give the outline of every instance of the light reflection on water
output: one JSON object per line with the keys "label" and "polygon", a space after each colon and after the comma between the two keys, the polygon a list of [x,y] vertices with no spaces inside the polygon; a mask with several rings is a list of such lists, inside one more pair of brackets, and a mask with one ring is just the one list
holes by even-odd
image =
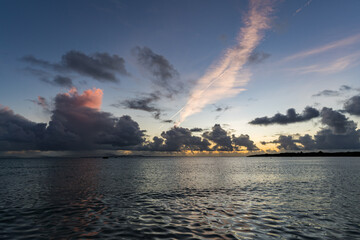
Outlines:
{"label": "light reflection on water", "polygon": [[173,158],[73,159],[25,159],[0,160],[0,239],[78,238],[149,239],[163,238],[200,239],[208,238],[223,239],[273,239],[282,238],[306,239],[360,238],[360,173],[360,158],[184,158]]}

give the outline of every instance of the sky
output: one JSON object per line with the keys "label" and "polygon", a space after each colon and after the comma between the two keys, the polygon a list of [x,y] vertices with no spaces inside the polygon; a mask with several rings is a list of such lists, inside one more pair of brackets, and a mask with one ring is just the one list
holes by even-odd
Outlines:
{"label": "sky", "polygon": [[102,1],[39,1],[2,0],[0,13],[0,155],[43,155],[109,153],[124,154],[246,155],[255,153],[293,151],[344,151],[360,149],[360,86],[359,82],[360,70],[360,1],[313,0],[285,1],[233,0],[181,1],[173,0],[139,1],[106,0]]}

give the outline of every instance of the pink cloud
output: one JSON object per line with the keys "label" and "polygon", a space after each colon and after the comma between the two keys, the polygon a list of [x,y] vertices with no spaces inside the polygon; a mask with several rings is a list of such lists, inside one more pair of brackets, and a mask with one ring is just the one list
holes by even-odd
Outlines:
{"label": "pink cloud", "polygon": [[73,104],[80,107],[86,107],[98,110],[100,110],[102,102],[103,93],[102,89],[96,88],[86,90],[81,94],[79,96],[77,89],[74,87],[70,89],[68,93],[62,94],[64,95],[71,98]]}

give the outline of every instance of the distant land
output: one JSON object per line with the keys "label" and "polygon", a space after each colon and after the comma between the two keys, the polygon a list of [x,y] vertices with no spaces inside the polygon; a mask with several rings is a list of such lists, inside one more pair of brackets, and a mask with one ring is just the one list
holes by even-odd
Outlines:
{"label": "distant land", "polygon": [[284,153],[268,154],[264,154],[250,155],[247,157],[325,157],[323,156],[330,157],[360,157],[360,152],[324,152],[320,151],[318,152],[288,152]]}

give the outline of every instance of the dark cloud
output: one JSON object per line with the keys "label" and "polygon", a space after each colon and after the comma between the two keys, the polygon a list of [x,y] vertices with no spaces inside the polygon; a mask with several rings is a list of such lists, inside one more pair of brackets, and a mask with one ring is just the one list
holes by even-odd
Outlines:
{"label": "dark cloud", "polygon": [[62,63],[65,67],[74,71],[82,75],[88,76],[100,81],[105,82],[105,81],[118,82],[118,80],[114,74],[117,73],[124,75],[128,74],[125,68],[125,60],[117,55],[110,55],[107,53],[96,53],[92,56],[89,56],[81,52],[72,50],[66,53],[62,58]]}
{"label": "dark cloud", "polygon": [[271,143],[277,143],[279,144],[278,148],[282,150],[343,150],[360,149],[360,130],[352,131],[346,134],[335,134],[329,129],[324,129],[316,133],[312,138],[309,134],[296,138],[292,136],[286,136],[282,135],[276,140]]}
{"label": "dark cloud", "polygon": [[287,136],[281,135],[278,139],[272,142],[279,144],[278,148],[285,150],[319,150],[360,149],[360,130],[355,129],[357,128],[355,123],[347,118],[341,113],[330,108],[323,108],[321,112],[321,122],[326,127],[319,131],[312,137],[307,134],[303,136]]}
{"label": "dark cloud", "polygon": [[[179,127],[174,127],[167,131],[162,132],[161,137],[154,137],[152,141],[148,141],[147,143],[142,146],[138,146],[133,149],[139,150],[154,151],[182,151],[186,150],[193,151],[229,151],[238,150],[242,147],[246,147],[246,149],[250,151],[259,150],[256,146],[253,141],[251,141],[248,135],[241,135],[237,137],[233,135],[232,137],[228,135],[226,131],[221,128],[217,123],[210,132],[204,132],[203,137],[193,136],[192,134],[192,130],[197,130],[193,132],[203,131],[199,128],[190,129]],[[210,149],[211,142],[216,145],[211,148]]]}
{"label": "dark cloud", "polygon": [[173,123],[174,121],[169,119],[167,120],[162,120],[163,123]]}
{"label": "dark cloud", "polygon": [[360,116],[360,96],[353,96],[345,102],[344,106],[344,110],[348,113],[354,115]]}
{"label": "dark cloud", "polygon": [[261,63],[266,60],[266,59],[270,57],[270,54],[269,53],[261,52],[253,52],[248,58],[247,64],[248,63],[249,64],[257,64]]}
{"label": "dark cloud", "polygon": [[[35,66],[39,66],[40,67],[49,69],[57,71],[65,71],[66,69],[60,64],[52,63],[48,61],[40,59],[37,58],[32,55],[27,55],[23,57],[22,56],[21,60]],[[38,70],[36,71],[40,71],[42,70]]]}
{"label": "dark cloud", "polygon": [[158,137],[154,137],[152,142],[147,143],[141,150],[160,151],[181,151],[185,150],[196,151],[202,151],[209,150],[210,143],[205,139],[196,136],[192,136],[192,132],[189,129],[180,127],[174,127],[167,131],[162,132],[161,135],[162,139]]}
{"label": "dark cloud", "polygon": [[318,93],[313,95],[313,97],[326,96],[339,96],[340,94],[340,92],[339,91],[331,90],[324,90]]}
{"label": "dark cloud", "polygon": [[51,80],[50,80],[47,78],[41,78],[40,80],[49,84],[56,86],[65,87],[69,88],[73,87],[73,83],[71,78],[58,75]]}
{"label": "dark cloud", "polygon": [[201,128],[196,127],[189,130],[192,132],[201,132],[204,130]]}
{"label": "dark cloud", "polygon": [[295,109],[292,108],[288,109],[286,115],[285,115],[278,113],[271,117],[270,118],[265,116],[266,117],[257,118],[248,123],[255,125],[262,125],[279,124],[284,125],[292,123],[300,122],[304,122],[312,119],[318,117],[320,113],[317,109],[307,106],[301,114],[296,113]]}
{"label": "dark cloud", "polygon": [[[87,90],[80,94],[77,93],[76,89],[71,89],[68,93],[58,94],[55,98],[50,122],[48,124],[42,123],[38,124],[30,121],[19,115],[14,114],[9,108],[0,107],[0,151],[21,150],[75,150],[120,149],[151,151],[165,151],[169,152],[174,151],[228,151],[239,150],[243,147],[250,151],[258,150],[253,141],[251,141],[248,135],[231,136],[217,124],[213,127],[211,131],[205,132],[202,137],[192,135],[192,130],[196,132],[203,129],[197,128],[190,129],[179,127],[174,127],[167,131],[163,131],[160,137],[155,137],[150,141],[145,142],[144,137],[144,131],[140,130],[139,125],[128,116],[116,117],[109,113],[100,111],[100,107],[102,98],[102,91],[99,89]],[[39,105],[44,99],[39,98]],[[215,146],[210,148],[212,142]]]}
{"label": "dark cloud", "polygon": [[343,86],[340,86],[339,90],[325,90],[321,91],[318,93],[313,95],[313,97],[318,97],[322,96],[331,97],[339,96],[345,92],[353,90],[358,90],[346,85],[341,85]]}
{"label": "dark cloud", "polygon": [[356,126],[355,122],[347,119],[345,115],[337,111],[332,110],[334,109],[324,107],[321,111],[321,120],[322,124],[327,125],[331,131],[335,134],[345,134],[349,132],[349,131],[353,131],[356,127]]}
{"label": "dark cloud", "polygon": [[298,142],[303,146],[302,149],[305,150],[313,150],[317,148],[317,144],[316,141],[308,134],[303,135],[305,136],[300,136]]}
{"label": "dark cloud", "polygon": [[202,138],[196,136],[192,136],[192,134],[190,130],[186,128],[176,127],[175,127],[170,130],[162,133],[161,136],[165,139],[165,143],[164,148],[168,151],[190,150],[198,150],[200,151],[209,150],[209,147],[210,143],[205,139],[200,139]]}
{"label": "dark cloud", "polygon": [[349,86],[345,85],[340,86],[340,89],[338,90],[343,91],[348,91],[353,90],[353,88]]}
{"label": "dark cloud", "polygon": [[133,99],[126,100],[116,104],[112,104],[112,106],[116,107],[120,107],[122,106],[128,109],[131,109],[144,111],[152,113],[155,119],[160,119],[161,111],[161,109],[155,106],[154,103],[160,99],[159,95],[155,93],[154,93],[149,94],[149,95]]}
{"label": "dark cloud", "polygon": [[212,128],[212,130],[211,131],[207,131],[202,134],[203,137],[215,143],[215,146],[211,150],[226,151],[240,150],[240,147],[245,147],[249,151],[254,151],[259,150],[258,148],[250,138],[249,135],[242,134],[238,137],[234,135],[230,136],[228,132],[223,129],[219,124],[215,124]]}
{"label": "dark cloud", "polygon": [[79,51],[72,50],[63,55],[60,63],[52,63],[44,60],[38,59],[33,56],[29,55],[22,58],[22,60],[33,65],[53,70],[57,72],[74,72],[84,76],[90,77],[99,81],[104,82],[117,82],[119,81],[115,74],[128,75],[128,73],[125,67],[125,60],[117,55],[110,55],[107,53],[96,53],[92,55],[87,55]]}
{"label": "dark cloud", "polygon": [[280,135],[278,139],[271,142],[274,143],[279,144],[278,148],[282,150],[299,150],[299,148],[296,144],[296,140],[295,142],[292,136],[288,136]]}
{"label": "dark cloud", "polygon": [[249,151],[254,151],[259,150],[258,148],[250,138],[249,135],[247,135],[241,134],[241,135],[237,137],[234,135],[232,135],[232,140],[235,146],[242,147],[247,147],[245,148]]}
{"label": "dark cloud", "polygon": [[138,147],[136,148],[140,150],[155,151],[166,151],[166,147],[164,145],[164,139],[159,137],[155,136],[152,141],[147,142],[144,146]]}
{"label": "dark cloud", "polygon": [[39,139],[43,139],[46,133],[46,124],[42,123],[38,124],[28,120],[20,115],[14,114],[14,112],[8,108],[0,106],[0,151],[8,151],[25,150],[29,150],[38,149],[38,145]]}
{"label": "dark cloud", "polygon": [[50,112],[50,106],[46,99],[44,97],[38,96],[39,97],[35,100],[28,100],[39,106],[46,112]]}
{"label": "dark cloud", "polygon": [[54,102],[55,106],[52,112],[51,120],[48,125],[43,123],[38,124],[30,121],[21,116],[14,114],[11,110],[4,108],[0,108],[0,148],[2,151],[17,150],[89,150],[104,149],[127,148],[132,146],[141,144],[144,140],[144,131],[140,130],[139,125],[128,116],[116,117],[109,113],[100,111],[99,106],[101,103],[102,92],[94,90],[86,90],[84,94],[80,95],[73,91],[65,94],[58,94],[55,98]]}
{"label": "dark cloud", "polygon": [[222,106],[214,104],[213,106],[215,107],[215,111],[218,112],[224,112],[230,109],[232,107],[228,106]]}
{"label": "dark cloud", "polygon": [[212,105],[216,108],[215,109],[214,111],[219,113],[215,118],[215,120],[219,119],[219,118],[221,115],[223,113],[231,108],[230,106],[223,106],[214,104]]}
{"label": "dark cloud", "polygon": [[216,144],[214,147],[214,150],[225,151],[233,151],[232,140],[231,138],[223,128],[221,128],[220,124],[215,124],[212,128],[212,129],[213,130],[204,132],[202,136],[207,139],[210,140]]}
{"label": "dark cloud", "polygon": [[136,47],[132,51],[136,58],[139,65],[152,75],[152,82],[157,86],[161,88],[166,91],[167,96],[171,97],[174,94],[178,94],[182,89],[182,85],[179,81],[179,74],[173,66],[164,56],[154,53],[150,48],[146,47]]}
{"label": "dark cloud", "polygon": [[[193,136],[192,134],[193,130],[197,130],[193,132],[203,131],[199,128],[190,129],[179,127],[174,127],[167,131],[161,132],[161,138],[155,136],[152,141],[147,142],[147,143],[140,147],[135,147],[136,150],[159,151],[181,151],[185,150],[196,151],[229,151],[238,150],[242,147],[246,147],[247,150],[252,151],[259,150],[256,146],[253,141],[251,141],[248,135],[241,135],[237,137],[233,135],[231,138],[225,130],[221,128],[219,124],[216,124],[212,129],[212,131],[204,132],[203,137]],[[210,149],[211,142],[215,145]]]}
{"label": "dark cloud", "polygon": [[320,131],[314,136],[316,145],[315,145],[317,149],[360,149],[360,140],[359,142],[360,135],[360,131],[358,130],[350,131],[345,134],[335,134],[331,131],[332,130],[326,129]]}
{"label": "dark cloud", "polygon": [[76,93],[66,94],[58,94],[55,99],[55,108],[47,129],[48,135],[47,144],[45,148],[58,150],[63,149],[69,149],[73,150],[82,149],[96,149],[118,147],[124,147],[136,145],[143,142],[143,131],[140,130],[138,124],[128,116],[123,116],[119,118],[115,117],[110,113],[99,111],[99,104],[98,99],[100,94],[103,95],[98,90],[94,89],[93,91],[86,91],[81,96]]}

